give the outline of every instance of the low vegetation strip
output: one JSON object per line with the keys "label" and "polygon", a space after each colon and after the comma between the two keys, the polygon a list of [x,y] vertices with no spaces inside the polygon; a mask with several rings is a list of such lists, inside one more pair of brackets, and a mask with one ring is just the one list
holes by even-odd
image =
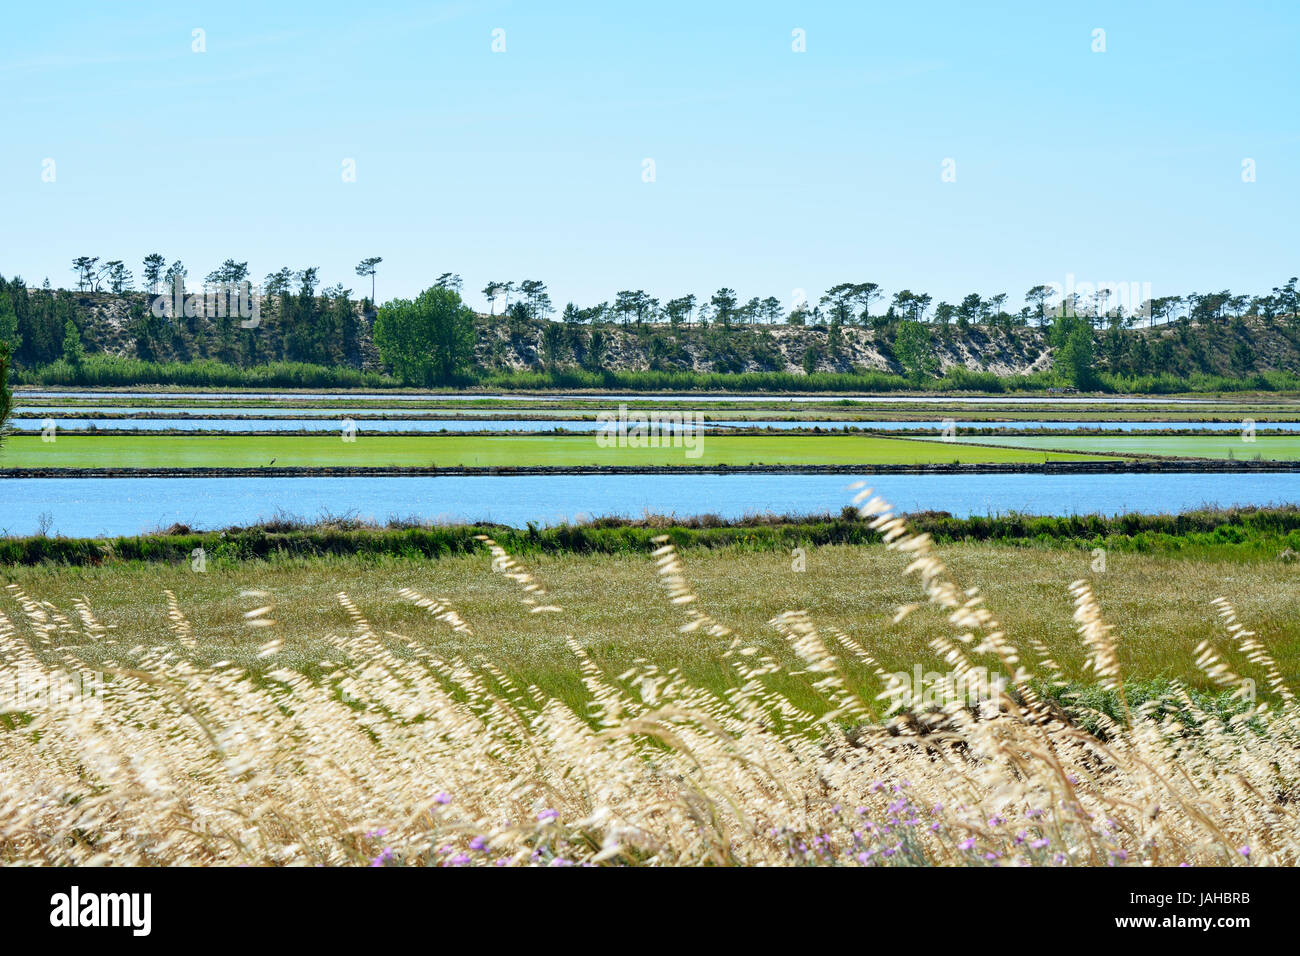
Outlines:
{"label": "low vegetation strip", "polygon": [[[473,387],[521,391],[599,389],[635,392],[672,391],[799,392],[929,392],[1040,393],[1063,382],[1053,371],[1005,375],[953,366],[942,376],[918,381],[912,376],[869,370],[803,373],[782,371],[708,372],[657,370],[593,370],[571,369],[482,372],[441,383],[447,390]],[[385,372],[298,362],[276,362],[242,368],[210,359],[160,362],[90,353],[75,365],[63,360],[15,370],[12,383],[25,386],[106,387],[168,386],[200,388],[273,388],[402,389],[411,385]],[[1234,392],[1300,392],[1300,376],[1293,371],[1273,370],[1232,374],[1207,372],[1140,374],[1097,373],[1089,389],[1112,394],[1159,394]]]}
{"label": "low vegetation strip", "polygon": [[941,442],[845,435],[660,437],[660,447],[602,447],[593,436],[484,436],[472,434],[401,436],[359,434],[354,441],[344,441],[339,435],[169,436],[67,435],[48,441],[32,435],[15,435],[0,452],[0,467],[30,469],[91,468],[171,469],[182,468],[321,468],[355,466],[511,468],[589,466],[640,467],[746,465],[842,465],[1025,462],[1091,460],[1100,456],[1089,454],[1058,454]]}
{"label": "low vegetation strip", "polygon": [[[497,525],[425,525],[397,522],[382,526],[342,517],[311,523],[287,517],[254,526],[204,531],[178,525],[152,534],[111,538],[72,538],[39,536],[0,538],[0,566],[49,564],[85,566],[124,562],[185,563],[198,547],[213,562],[361,556],[436,559],[482,550],[477,535],[488,534],[520,555],[644,554],[655,549],[654,537],[665,534],[680,549],[738,549],[748,551],[776,551],[799,546],[874,545],[881,537],[850,510],[842,514],[759,516],[731,521],[708,515],[686,518],[655,516],[637,520],[606,518],[583,524],[518,529]],[[1085,515],[1058,517],[1015,514],[958,519],[943,511],[909,515],[910,524],[942,544],[979,542],[1090,549],[1101,546],[1123,552],[1202,556],[1209,553],[1239,559],[1297,561],[1300,557],[1300,507],[1192,511],[1174,515]]]}
{"label": "low vegetation strip", "polygon": [[1300,473],[1298,463],[1281,461],[1147,458],[1130,460],[1100,459],[1086,460],[1057,460],[1037,462],[937,463],[906,464],[696,465],[433,467],[362,467],[162,468],[64,468],[0,469],[0,479],[101,478],[238,478],[486,477],[643,475],[995,475],[1202,474],[1239,475],[1277,473]]}

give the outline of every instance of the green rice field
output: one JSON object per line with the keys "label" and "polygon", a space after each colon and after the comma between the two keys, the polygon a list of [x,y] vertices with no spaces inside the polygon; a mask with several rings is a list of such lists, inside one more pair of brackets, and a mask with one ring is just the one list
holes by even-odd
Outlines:
{"label": "green rice field", "polygon": [[672,445],[665,437],[658,448],[601,447],[594,436],[396,436],[359,434],[353,443],[328,435],[155,436],[67,435],[48,443],[34,435],[13,436],[0,452],[0,468],[220,468],[389,466],[396,467],[663,466],[852,464],[1029,463],[1105,458],[1094,453],[1060,453],[919,440],[837,435],[771,436],[701,436],[695,449]]}
{"label": "green rice field", "polygon": [[1063,434],[1059,435],[964,437],[958,440],[972,444],[985,444],[1008,448],[1065,450],[1118,456],[1149,455],[1190,458],[1283,461],[1300,461],[1300,435],[1257,436],[1253,442],[1244,441],[1239,432],[1213,434],[1168,436],[1135,434],[1095,436]]}

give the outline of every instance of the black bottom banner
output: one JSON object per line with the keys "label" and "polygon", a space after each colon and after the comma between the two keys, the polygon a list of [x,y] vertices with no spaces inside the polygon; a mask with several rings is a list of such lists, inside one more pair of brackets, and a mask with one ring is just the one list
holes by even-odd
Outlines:
{"label": "black bottom banner", "polygon": [[158,941],[341,943],[354,938],[371,944],[416,925],[431,938],[490,938],[564,921],[583,937],[656,928],[670,933],[675,919],[695,933],[710,924],[725,938],[770,932],[772,921],[834,920],[836,910],[869,916],[871,923],[920,942],[955,933],[968,943],[983,924],[993,939],[1003,938],[1010,920],[1018,934],[1067,932],[1081,936],[1170,933],[1172,938],[1195,932],[1219,940],[1261,928],[1284,932],[1288,876],[1285,871],[1240,866],[1232,869],[1113,869],[997,870],[925,869],[745,871],[526,873],[505,869],[485,873],[449,868],[420,873],[353,869],[0,869],[0,912],[12,941],[47,935],[112,938],[123,943]]}

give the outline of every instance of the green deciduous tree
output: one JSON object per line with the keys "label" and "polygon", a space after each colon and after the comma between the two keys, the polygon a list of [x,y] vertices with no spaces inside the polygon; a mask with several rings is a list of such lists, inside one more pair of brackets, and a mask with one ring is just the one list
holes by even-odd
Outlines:
{"label": "green deciduous tree", "polygon": [[1053,362],[1053,370],[1063,384],[1083,389],[1095,386],[1095,363],[1093,332],[1087,319],[1073,318],[1061,318],[1056,325],[1064,327],[1053,330],[1054,334],[1063,335],[1064,341],[1058,349]]}
{"label": "green deciduous tree", "polygon": [[414,300],[395,299],[379,309],[374,326],[374,339],[382,357],[405,382],[426,387],[451,381],[468,366],[472,357],[474,340],[473,311],[464,305],[458,293],[451,289],[434,287],[424,291]]}
{"label": "green deciduous tree", "polygon": [[921,322],[909,319],[898,324],[893,345],[894,355],[908,376],[915,381],[934,374],[938,367],[938,362],[931,353],[931,331]]}
{"label": "green deciduous tree", "polygon": [[74,367],[80,366],[84,358],[84,350],[79,331],[73,320],[69,319],[65,322],[62,348],[64,360]]}

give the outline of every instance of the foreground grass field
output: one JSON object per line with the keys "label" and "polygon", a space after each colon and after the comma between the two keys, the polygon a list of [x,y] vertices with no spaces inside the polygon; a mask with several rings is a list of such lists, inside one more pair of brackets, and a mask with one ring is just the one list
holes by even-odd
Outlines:
{"label": "foreground grass field", "polygon": [[65,435],[50,443],[31,435],[13,436],[0,451],[0,468],[252,468],[274,464],[278,467],[374,466],[503,467],[604,465],[625,467],[687,465],[810,464],[892,464],[1022,462],[1093,460],[1105,456],[985,447],[930,441],[851,436],[699,436],[700,455],[690,458],[685,447],[636,448],[600,447],[594,436],[404,436],[364,435],[364,428],[353,443],[338,436],[157,436]]}
{"label": "foreground grass field", "polygon": [[1238,432],[1216,435],[1178,436],[1124,435],[1095,436],[1059,435],[1037,436],[981,436],[959,438],[963,442],[1029,449],[1063,449],[1119,456],[1140,455],[1219,459],[1289,461],[1300,461],[1300,435],[1258,436],[1251,442],[1244,441]]}
{"label": "foreground grass field", "polygon": [[[438,652],[449,656],[487,654],[521,683],[532,683],[576,706],[583,695],[581,676],[564,649],[571,634],[601,666],[617,674],[641,657],[681,670],[692,681],[720,694],[729,684],[729,670],[708,635],[674,633],[679,614],[653,587],[653,563],[642,555],[536,555],[527,563],[566,610],[562,631],[550,615],[519,616],[507,582],[491,574],[486,553],[427,561],[396,558],[289,559],[211,564],[204,574],[182,564],[109,563],[95,567],[42,566],[0,569],[0,581],[17,584],[75,618],[74,602],[83,597],[105,623],[117,624],[113,645],[79,648],[91,660],[119,652],[123,642],[155,640],[169,630],[165,589],[174,593],[195,628],[194,660],[208,664],[227,659],[258,673],[285,663],[312,672],[325,649],[320,636],[349,630],[349,618],[334,596],[346,590],[380,632],[408,633],[420,625],[423,612],[396,597],[402,588],[455,597],[456,608],[476,623],[473,636],[448,632],[437,639]],[[1111,553],[1104,573],[1091,572],[1092,553],[982,544],[956,544],[942,548],[954,575],[980,586],[1011,635],[1046,646],[1072,682],[1090,680],[1070,619],[1069,581],[1088,577],[1108,614],[1125,623],[1119,658],[1130,681],[1176,678],[1207,692],[1213,685],[1194,665],[1194,646],[1214,631],[1210,597],[1229,596],[1278,656],[1286,675],[1300,679],[1300,590],[1296,589],[1297,566],[1269,558],[1244,562]],[[856,635],[888,671],[941,667],[926,641],[942,615],[921,611],[894,625],[895,608],[915,597],[915,585],[899,577],[899,557],[879,545],[805,548],[805,572],[795,572],[790,551],[692,550],[684,557],[703,606],[765,652],[794,663],[782,639],[766,623],[784,610],[798,606],[819,622]],[[244,612],[271,601],[282,653],[270,664],[255,656],[266,635],[244,627]],[[267,592],[266,600],[243,597],[249,591]],[[802,681],[785,688],[797,697]]]}
{"label": "foreground grass field", "polygon": [[[248,563],[199,571],[157,565],[11,569],[0,607],[0,662],[20,693],[0,717],[0,862],[7,864],[729,865],[1211,865],[1299,863],[1300,713],[1286,681],[1295,674],[1297,609],[1292,565],[1111,560],[1101,572],[1081,554],[955,548],[954,569],[874,499],[861,508],[892,544],[803,554],[692,553],[685,562],[667,545],[647,558],[548,559],[522,566],[489,540],[484,553],[446,561]],[[1201,679],[1238,693],[1233,700],[1199,698],[1174,680],[1157,694],[1126,688],[1123,664],[1148,677]],[[1042,692],[1083,674],[1097,692],[1053,703]],[[1258,636],[1210,596],[1227,593],[1260,619]],[[973,700],[966,692],[986,669],[1011,679]],[[69,673],[103,672],[90,697],[68,684]],[[1257,679],[1276,709],[1256,707],[1239,671]],[[990,579],[987,604],[964,586],[980,572]]]}

